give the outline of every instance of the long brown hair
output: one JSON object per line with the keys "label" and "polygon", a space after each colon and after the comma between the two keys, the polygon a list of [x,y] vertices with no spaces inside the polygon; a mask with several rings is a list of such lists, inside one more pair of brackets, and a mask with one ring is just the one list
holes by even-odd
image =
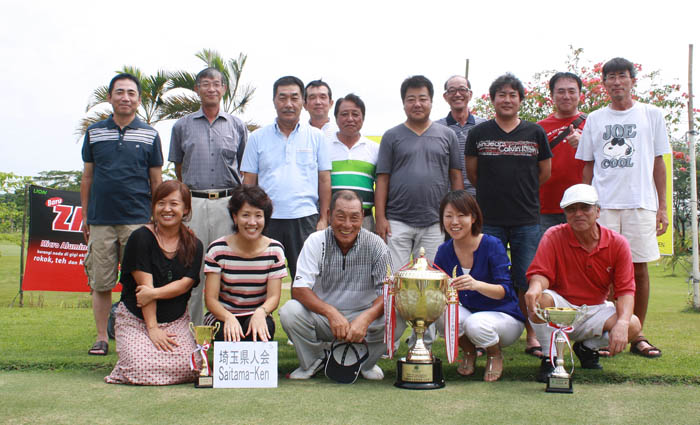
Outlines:
{"label": "long brown hair", "polygon": [[[191,266],[196,255],[197,239],[194,233],[183,223],[190,220],[192,212],[191,205],[191,195],[187,186],[178,180],[168,180],[160,184],[156,189],[152,199],[152,213],[154,212],[157,202],[168,196],[175,191],[179,191],[181,195],[187,214],[184,215],[179,228],[179,239],[177,251],[177,258],[187,267]],[[152,218],[152,222],[156,227],[155,218]]]}

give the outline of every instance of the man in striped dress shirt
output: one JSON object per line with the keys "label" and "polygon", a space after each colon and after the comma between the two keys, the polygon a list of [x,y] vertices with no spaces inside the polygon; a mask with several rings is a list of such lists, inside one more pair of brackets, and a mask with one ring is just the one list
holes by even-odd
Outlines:
{"label": "man in striped dress shirt", "polygon": [[383,372],[376,364],[386,347],[383,341],[384,329],[382,286],[389,259],[388,249],[380,237],[362,228],[362,202],[354,191],[344,190],[333,194],[330,206],[331,227],[313,233],[305,242],[299,258],[296,277],[292,286],[293,298],[280,309],[281,324],[294,345],[300,363],[299,367],[288,376],[292,379],[309,379],[324,366],[324,343],[336,340],[354,343],[367,342],[369,355],[359,370],[364,379],[383,380]]}

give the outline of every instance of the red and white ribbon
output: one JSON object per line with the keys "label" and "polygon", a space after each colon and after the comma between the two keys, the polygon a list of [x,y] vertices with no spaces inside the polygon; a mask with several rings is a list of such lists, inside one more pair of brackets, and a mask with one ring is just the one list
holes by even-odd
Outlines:
{"label": "red and white ribbon", "polygon": [[560,353],[556,353],[555,339],[557,334],[561,333],[565,339],[568,347],[571,360],[572,368],[570,373],[573,373],[574,367],[573,352],[568,334],[573,331],[573,327],[569,326],[561,327],[556,324],[552,322],[548,322],[548,326],[555,329],[552,333],[550,337],[549,359],[553,367],[556,367],[554,359],[555,355],[557,355]]}
{"label": "red and white ribbon", "polygon": [[393,358],[394,350],[394,334],[396,323],[396,317],[394,307],[394,290],[393,279],[388,275],[384,283],[383,292],[384,311],[385,323],[384,343],[387,345],[387,354],[389,358]]}
{"label": "red and white ribbon", "polygon": [[447,307],[445,314],[444,334],[445,338],[447,357],[448,363],[453,363],[458,355],[459,346],[457,342],[458,336],[459,314],[459,303],[448,300]]}
{"label": "red and white ribbon", "polygon": [[192,352],[190,360],[192,370],[197,370],[196,361],[195,356],[197,352],[202,352],[202,368],[206,368],[208,376],[210,370],[209,368],[208,361],[207,352],[211,344],[207,343],[208,344],[200,345],[198,344],[196,349]]}

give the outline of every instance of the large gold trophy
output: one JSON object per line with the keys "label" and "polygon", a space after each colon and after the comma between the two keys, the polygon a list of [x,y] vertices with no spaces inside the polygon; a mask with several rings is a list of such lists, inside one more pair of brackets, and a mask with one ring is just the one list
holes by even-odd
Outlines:
{"label": "large gold trophy", "polygon": [[424,342],[424,334],[428,327],[443,314],[447,301],[447,293],[449,281],[449,275],[437,269],[431,268],[424,256],[425,250],[421,247],[420,256],[410,269],[397,271],[394,277],[396,309],[404,320],[412,327],[416,337],[415,343],[410,347],[406,357],[401,359],[397,363],[397,378],[394,386],[410,389],[435,389],[444,387],[445,383],[442,371],[442,364],[439,358],[433,357],[431,351],[426,348]]}
{"label": "large gold trophy", "polygon": [[220,327],[220,323],[216,321],[215,326],[195,326],[191,321],[189,326],[198,348],[192,353],[192,360],[193,370],[196,364],[194,358],[197,352],[201,353],[202,366],[195,382],[195,388],[213,388],[213,378],[209,364],[207,352],[214,338]]}

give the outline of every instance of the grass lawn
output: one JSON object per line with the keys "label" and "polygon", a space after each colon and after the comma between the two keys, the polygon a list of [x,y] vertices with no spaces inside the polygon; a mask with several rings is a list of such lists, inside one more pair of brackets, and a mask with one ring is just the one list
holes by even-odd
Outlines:
{"label": "grass lawn", "polygon": [[[155,388],[108,385],[101,381],[117,361],[112,340],[108,357],[89,356],[85,353],[94,340],[95,333],[89,295],[73,293],[25,293],[25,307],[9,306],[18,291],[18,249],[0,244],[0,419],[0,423],[217,423],[234,421],[244,423],[434,423],[471,421],[477,423],[643,423],[651,421],[667,423],[699,423],[696,401],[700,395],[700,314],[689,309],[688,285],[682,276],[671,276],[659,266],[651,266],[652,294],[646,328],[646,336],[663,350],[663,358],[644,359],[626,352],[611,359],[602,359],[603,371],[575,369],[574,378],[575,395],[548,394],[533,378],[540,361],[524,353],[524,336],[514,345],[505,349],[505,371],[501,382],[490,384],[481,382],[485,360],[479,359],[475,376],[465,379],[457,376],[454,365],[445,365],[447,388],[436,391],[408,391],[394,388],[395,362],[390,360],[379,361],[387,377],[381,382],[368,382],[361,379],[350,387],[331,383],[322,374],[307,382],[292,382],[282,377],[298,365],[293,347],[288,346],[282,328],[278,327],[280,381],[278,389],[256,390],[196,390],[190,385]],[[435,344],[435,354],[444,359],[444,342]],[[403,343],[398,355],[405,354],[406,347]],[[288,291],[284,291],[282,303],[289,297]]]}

